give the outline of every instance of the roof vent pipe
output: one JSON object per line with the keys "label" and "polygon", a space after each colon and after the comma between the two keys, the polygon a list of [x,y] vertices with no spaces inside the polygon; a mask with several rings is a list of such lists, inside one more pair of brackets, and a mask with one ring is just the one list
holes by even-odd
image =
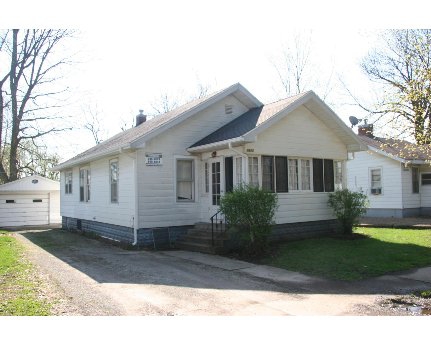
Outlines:
{"label": "roof vent pipe", "polygon": [[136,117],[136,125],[135,125],[136,127],[140,125],[145,122],[146,122],[146,115],[144,115],[143,110],[139,110],[139,114]]}

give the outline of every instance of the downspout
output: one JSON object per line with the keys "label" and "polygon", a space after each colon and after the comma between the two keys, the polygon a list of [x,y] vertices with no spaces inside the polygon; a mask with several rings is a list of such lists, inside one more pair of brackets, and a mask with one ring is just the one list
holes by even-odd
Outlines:
{"label": "downspout", "polygon": [[134,176],[134,189],[135,207],[133,220],[134,226],[133,233],[134,237],[134,241],[131,245],[136,246],[138,242],[138,222],[139,218],[138,211],[139,211],[138,204],[138,176],[137,172],[138,170],[137,164],[138,166],[138,151],[135,151],[135,156],[133,160]]}
{"label": "downspout", "polygon": [[244,169],[245,167],[245,179],[246,183],[250,182],[248,180],[248,156],[244,153],[237,150],[232,147],[232,143],[230,141],[228,144],[228,148],[232,151],[236,153],[244,158],[245,158]]}

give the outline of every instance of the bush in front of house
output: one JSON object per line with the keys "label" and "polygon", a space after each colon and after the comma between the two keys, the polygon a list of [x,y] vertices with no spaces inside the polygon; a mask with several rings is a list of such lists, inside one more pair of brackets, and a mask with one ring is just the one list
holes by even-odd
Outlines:
{"label": "bush in front of house", "polygon": [[268,244],[268,239],[274,221],[274,217],[278,202],[277,194],[262,190],[257,187],[249,185],[240,185],[231,192],[226,194],[221,198],[220,207],[225,216],[231,231],[237,231],[240,236],[241,241],[240,245],[244,254],[250,257],[257,257],[262,255],[266,252]]}
{"label": "bush in front of house", "polygon": [[357,225],[360,217],[366,213],[366,209],[368,205],[368,200],[367,196],[360,192],[355,192],[344,189],[333,192],[329,196],[328,204],[333,210],[334,214],[339,221],[342,228],[343,233],[350,236],[353,232],[353,227]]}

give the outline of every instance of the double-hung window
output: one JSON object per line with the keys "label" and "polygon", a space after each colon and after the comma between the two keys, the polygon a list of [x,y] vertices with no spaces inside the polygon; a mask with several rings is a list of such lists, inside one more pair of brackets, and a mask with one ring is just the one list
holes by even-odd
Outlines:
{"label": "double-hung window", "polygon": [[110,197],[111,203],[118,203],[118,197],[119,169],[119,164],[118,159],[115,159],[110,161]]}
{"label": "double-hung window", "polygon": [[88,168],[81,168],[79,172],[80,190],[80,201],[82,202],[86,202],[90,201],[90,188],[91,176],[90,169]]}
{"label": "double-hung window", "polygon": [[243,174],[242,161],[243,161],[242,157],[236,157],[235,160],[235,171],[236,181],[235,181],[237,186],[242,184],[244,182],[243,179]]}
{"label": "double-hung window", "polygon": [[411,168],[412,176],[412,193],[419,193],[419,168],[417,167],[413,167]]}
{"label": "double-hung window", "polygon": [[72,194],[72,178],[73,176],[72,171],[68,171],[64,173],[65,179],[65,194]]}
{"label": "double-hung window", "polygon": [[372,195],[378,195],[382,194],[382,169],[380,168],[374,168],[370,169],[370,191]]}
{"label": "double-hung window", "polygon": [[289,191],[307,191],[311,190],[311,160],[302,158],[288,158],[288,183]]}
{"label": "double-hung window", "polygon": [[249,184],[255,186],[259,186],[258,175],[259,177],[258,161],[258,157],[249,157],[248,160],[249,181]]}
{"label": "double-hung window", "polygon": [[194,161],[191,159],[178,159],[176,162],[176,201],[194,201]]}

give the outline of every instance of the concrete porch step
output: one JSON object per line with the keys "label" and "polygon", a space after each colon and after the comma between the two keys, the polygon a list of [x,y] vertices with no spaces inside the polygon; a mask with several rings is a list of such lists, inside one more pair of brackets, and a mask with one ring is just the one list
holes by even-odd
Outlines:
{"label": "concrete porch step", "polygon": [[214,233],[214,247],[213,245],[211,228],[211,224],[209,224],[209,230],[207,223],[199,223],[195,227],[188,229],[187,234],[180,239],[176,241],[175,247],[179,249],[207,253],[214,253],[222,251],[226,240],[228,239],[227,233],[223,231],[218,231]]}

